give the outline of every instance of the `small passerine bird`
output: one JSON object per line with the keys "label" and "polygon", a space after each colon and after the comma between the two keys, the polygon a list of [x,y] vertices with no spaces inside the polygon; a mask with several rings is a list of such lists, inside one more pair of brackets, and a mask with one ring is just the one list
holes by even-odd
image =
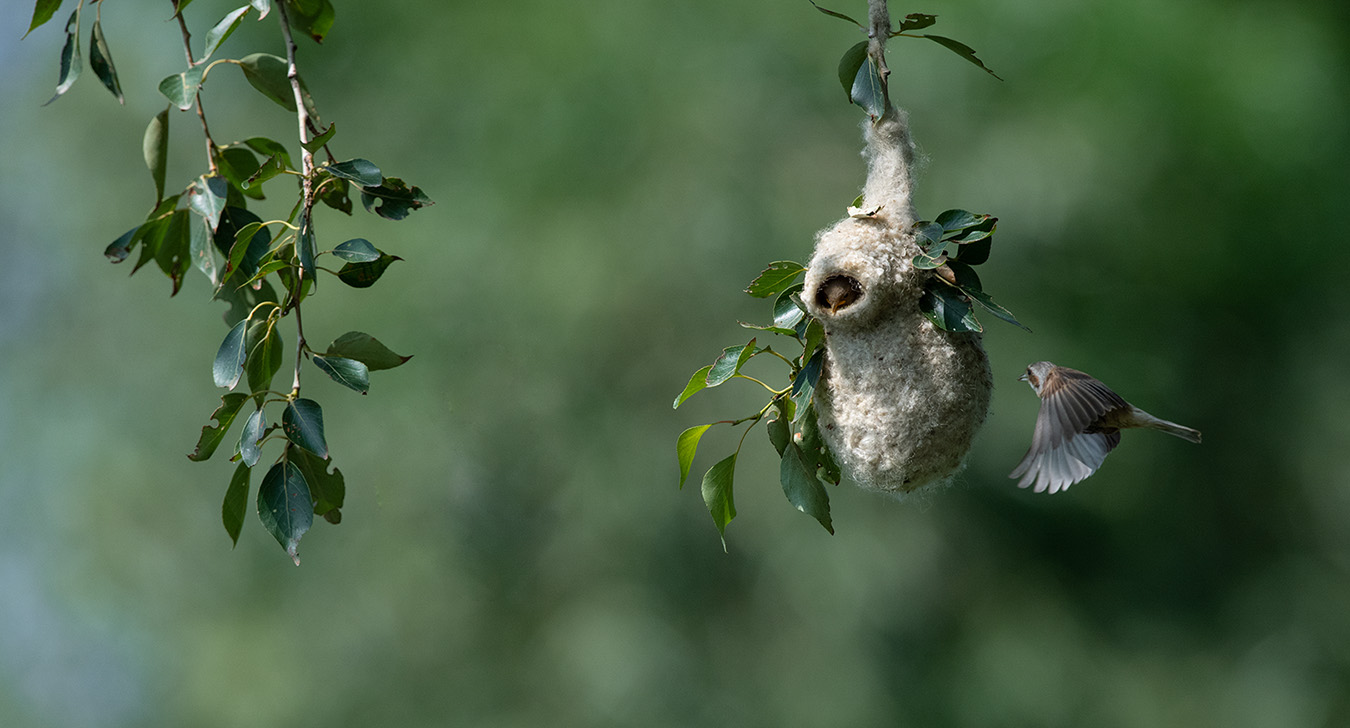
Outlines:
{"label": "small passerine bird", "polygon": [[1194,443],[1202,442],[1199,431],[1157,418],[1130,404],[1097,379],[1083,372],[1042,361],[1030,365],[1019,380],[1028,382],[1041,400],[1031,447],[1009,477],[1019,479],[1018,486],[1024,488],[1034,484],[1034,491],[1055,493],[1090,476],[1100,467],[1108,453],[1119,444],[1121,428],[1149,428],[1159,430]]}

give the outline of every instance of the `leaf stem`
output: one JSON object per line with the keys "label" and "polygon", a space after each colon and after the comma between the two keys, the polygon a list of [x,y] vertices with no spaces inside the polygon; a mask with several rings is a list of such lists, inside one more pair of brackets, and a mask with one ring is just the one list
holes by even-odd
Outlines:
{"label": "leaf stem", "polygon": [[761,385],[763,387],[770,392],[774,394],[781,394],[781,390],[776,390],[771,387],[757,378],[738,373],[734,375],[737,378],[743,378]]}
{"label": "leaf stem", "polygon": [[[195,109],[203,130],[207,151],[209,169],[211,174],[218,174],[219,172],[214,153],[216,146],[211,135],[202,104],[200,87],[195,97]],[[183,42],[184,50],[189,67],[196,65],[193,56],[190,45],[191,36],[184,19],[179,11],[178,4],[175,0],[169,0],[174,7],[174,16],[178,23]]]}

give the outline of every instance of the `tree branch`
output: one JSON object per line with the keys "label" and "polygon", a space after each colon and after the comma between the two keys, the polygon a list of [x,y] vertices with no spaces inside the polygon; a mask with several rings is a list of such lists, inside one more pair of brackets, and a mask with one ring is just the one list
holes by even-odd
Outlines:
{"label": "tree branch", "polygon": [[[209,130],[201,100],[200,88],[195,97],[195,108],[202,127],[207,147],[209,169],[211,174],[219,173],[215,158],[215,145]],[[175,0],[170,0],[175,10],[174,14],[179,26],[186,57],[189,67],[196,65],[190,46],[190,33]]]}
{"label": "tree branch", "polygon": [[[303,202],[297,244],[297,251],[312,237],[312,210],[314,203],[314,167],[313,154],[304,146],[310,141],[309,130],[311,125],[300,82],[296,62],[296,46],[291,31],[285,2],[279,2],[274,5],[278,12],[278,18],[286,45],[287,55],[287,77],[290,83],[296,108],[299,137],[301,143],[302,179]],[[297,329],[297,346],[293,384],[293,395],[299,391],[304,350],[306,346],[301,315],[301,301],[305,275],[309,272],[301,265],[297,276],[293,304],[296,315]]]}
{"label": "tree branch", "polygon": [[883,97],[885,101],[885,112],[889,113],[893,109],[888,92],[888,79],[890,72],[886,64],[884,55],[885,45],[891,34],[891,24],[886,0],[868,0],[869,11],[868,20],[868,55],[874,62],[878,70]]}

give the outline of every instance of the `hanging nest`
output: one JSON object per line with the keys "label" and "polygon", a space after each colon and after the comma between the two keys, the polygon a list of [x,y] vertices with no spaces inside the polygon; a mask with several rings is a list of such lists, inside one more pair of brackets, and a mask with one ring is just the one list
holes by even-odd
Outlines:
{"label": "hanging nest", "polygon": [[915,268],[911,260],[922,252],[911,229],[915,219],[912,205],[911,168],[914,151],[904,111],[890,110],[878,122],[865,122],[869,169],[861,207],[819,235],[801,296],[809,313],[820,321],[826,330],[827,361],[815,396],[820,431],[846,474],[863,487],[901,495],[949,480],[962,466],[974,436],[987,414],[993,384],[990,367],[978,333],[955,333],[937,328],[920,309],[919,299],[933,271]]}

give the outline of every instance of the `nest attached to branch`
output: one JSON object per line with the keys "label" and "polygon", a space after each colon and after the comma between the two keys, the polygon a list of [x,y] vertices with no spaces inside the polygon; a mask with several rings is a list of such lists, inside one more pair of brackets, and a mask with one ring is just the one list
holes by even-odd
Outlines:
{"label": "nest attached to branch", "polygon": [[822,434],[847,475],[863,487],[902,495],[948,481],[962,466],[974,436],[986,417],[992,389],[992,374],[979,334],[947,332],[935,326],[920,309],[919,300],[931,271],[914,268],[911,260],[922,251],[910,229],[914,222],[911,172],[914,150],[904,112],[893,109],[875,123],[865,121],[869,168],[861,210],[819,234],[801,296],[809,313],[821,321],[826,331],[827,360],[816,394],[816,406]]}

